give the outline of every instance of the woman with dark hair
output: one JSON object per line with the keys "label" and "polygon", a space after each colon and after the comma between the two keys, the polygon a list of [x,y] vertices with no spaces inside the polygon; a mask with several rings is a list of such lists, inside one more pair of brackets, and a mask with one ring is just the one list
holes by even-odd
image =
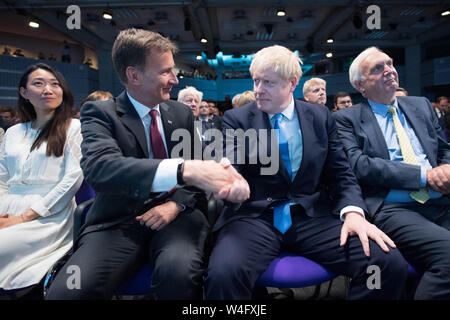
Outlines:
{"label": "woman with dark hair", "polygon": [[38,284],[53,264],[63,256],[72,246],[73,213],[76,207],[74,196],[82,182],[83,178],[79,162],[81,158],[81,145],[80,121],[72,118],[73,97],[63,76],[57,71],[45,64],[39,63],[29,67],[22,76],[19,83],[19,98],[17,107],[20,123],[9,128],[5,134],[0,147],[0,289],[8,290],[22,288]]}

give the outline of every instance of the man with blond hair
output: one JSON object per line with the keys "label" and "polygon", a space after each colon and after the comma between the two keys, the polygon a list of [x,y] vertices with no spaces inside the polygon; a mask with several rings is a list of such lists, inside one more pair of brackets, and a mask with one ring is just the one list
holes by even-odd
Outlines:
{"label": "man with blond hair", "polygon": [[304,99],[308,102],[309,102],[314,104],[325,105],[327,100],[326,87],[326,81],[320,78],[311,78],[304,83],[303,90]]}
{"label": "man with blond hair", "polygon": [[[407,277],[407,265],[391,240],[381,231],[365,219],[366,209],[359,186],[337,137],[335,124],[328,109],[294,99],[293,94],[302,74],[299,57],[287,48],[280,46],[271,46],[258,51],[255,55],[250,67],[256,101],[241,107],[229,110],[224,114],[223,129],[226,140],[236,142],[230,148],[227,143],[225,153],[231,161],[242,153],[248,161],[255,144],[261,149],[261,141],[244,146],[230,134],[235,130],[259,132],[258,139],[268,142],[275,134],[275,145],[271,151],[279,169],[273,175],[263,174],[261,169],[273,164],[249,161],[235,164],[235,168],[248,180],[251,193],[250,199],[244,202],[237,211],[229,207],[221,214],[213,228],[215,243],[210,257],[205,284],[206,299],[250,299],[256,282],[272,261],[284,250],[305,256],[329,268],[337,274],[343,274],[352,278],[349,290],[349,299],[399,299]],[[367,286],[370,265],[377,265],[381,270],[380,289],[370,290]]]}
{"label": "man with blond hair", "polygon": [[414,295],[415,299],[450,299],[450,201],[448,197],[450,193],[450,145],[441,137],[442,133],[437,118],[429,101],[425,97],[395,96],[400,81],[392,59],[387,54],[375,47],[371,47],[358,54],[349,69],[350,83],[367,99],[362,102],[349,108],[338,111],[333,114],[337,121],[338,133],[348,157],[350,164],[359,180],[368,211],[368,217],[396,243],[398,248],[407,261],[423,272]]}

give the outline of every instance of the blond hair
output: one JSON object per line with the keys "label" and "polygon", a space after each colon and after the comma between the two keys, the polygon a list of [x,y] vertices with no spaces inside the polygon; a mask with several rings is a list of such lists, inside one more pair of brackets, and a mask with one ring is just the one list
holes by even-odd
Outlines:
{"label": "blond hair", "polygon": [[244,105],[254,101],[256,100],[255,96],[253,91],[244,91],[244,92],[233,97],[232,102],[233,109]]}
{"label": "blond hair", "polygon": [[253,77],[254,73],[263,70],[271,69],[279,75],[283,80],[289,81],[296,77],[298,81],[302,75],[301,62],[300,58],[293,52],[285,47],[277,45],[267,47],[260,50],[254,55],[253,60],[250,66],[250,73]]}
{"label": "blond hair", "polygon": [[324,84],[322,85],[326,86],[326,81],[320,78],[311,78],[304,83],[303,88],[303,95],[304,95],[312,90],[312,86],[317,85]]}

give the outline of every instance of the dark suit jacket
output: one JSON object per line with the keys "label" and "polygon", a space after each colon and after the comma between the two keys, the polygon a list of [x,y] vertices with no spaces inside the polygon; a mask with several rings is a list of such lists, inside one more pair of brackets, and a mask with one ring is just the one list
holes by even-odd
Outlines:
{"label": "dark suit jacket", "polygon": [[[361,103],[334,113],[337,124],[339,136],[343,144],[351,165],[360,183],[369,212],[372,217],[379,209],[390,189],[418,190],[420,186],[420,167],[390,160],[388,149],[382,132],[367,100]],[[423,97],[402,97],[397,97],[399,106],[413,129],[432,167],[450,162],[450,146],[441,137],[442,132],[435,113],[429,101]]]}
{"label": "dark suit jacket", "polygon": [[[282,201],[291,200],[301,205],[304,209],[306,214],[312,217],[334,214],[339,215],[340,210],[346,206],[353,205],[366,210],[359,185],[349,165],[341,144],[337,137],[336,126],[331,114],[327,108],[296,100],[295,104],[303,138],[303,155],[299,171],[292,182],[280,156],[277,145],[275,150],[269,150],[269,154],[275,153],[279,160],[280,167],[277,173],[273,175],[261,175],[261,168],[270,166],[270,164],[264,165],[258,160],[256,164],[249,164],[249,145],[245,146],[245,164],[235,164],[236,168],[248,182],[250,187],[250,198],[244,202],[238,211],[234,212],[232,207],[226,209],[219,218],[214,228],[215,231],[230,221],[246,216],[258,216],[267,208],[278,204]],[[271,126],[268,115],[257,108],[257,104],[254,102],[245,106],[227,111],[223,119],[223,132],[226,137],[226,129],[241,129],[245,131],[249,129],[269,129],[261,132],[270,135]],[[238,147],[235,140],[234,153]],[[224,151],[228,139],[226,138]]]}
{"label": "dark suit jacket", "polygon": [[[106,228],[138,215],[149,209],[143,206],[156,195],[150,192],[153,180],[157,168],[162,159],[150,159],[143,124],[125,92],[115,98],[107,101],[87,102],[81,110],[82,154],[81,166],[86,180],[92,186],[96,193],[95,201],[87,215],[85,225],[86,231]],[[194,138],[193,119],[192,111],[186,106],[180,103],[172,101],[160,102],[160,110],[169,157],[173,148],[178,142],[170,139],[174,130],[180,128],[188,129],[190,137]],[[182,188],[174,192],[168,199],[192,208],[196,205],[197,198],[203,193],[189,188]]]}
{"label": "dark suit jacket", "polygon": [[210,118],[211,125],[212,123],[212,128],[219,129],[217,130],[222,130],[222,125],[223,127],[222,121],[223,123],[222,117],[214,115],[213,115],[211,119]]}

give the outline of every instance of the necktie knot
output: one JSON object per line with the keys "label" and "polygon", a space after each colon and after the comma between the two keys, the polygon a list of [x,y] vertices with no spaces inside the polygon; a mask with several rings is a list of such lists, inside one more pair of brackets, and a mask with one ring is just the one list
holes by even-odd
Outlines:
{"label": "necktie knot", "polygon": [[283,116],[283,114],[281,113],[277,114],[274,116],[274,118],[276,123],[279,123],[281,120]]}
{"label": "necktie knot", "polygon": [[397,110],[394,106],[390,106],[388,109],[388,113],[393,114],[391,115],[395,115],[397,114]]}
{"label": "necktie knot", "polygon": [[157,110],[155,109],[151,109],[149,113],[152,119],[156,119],[157,114]]}

